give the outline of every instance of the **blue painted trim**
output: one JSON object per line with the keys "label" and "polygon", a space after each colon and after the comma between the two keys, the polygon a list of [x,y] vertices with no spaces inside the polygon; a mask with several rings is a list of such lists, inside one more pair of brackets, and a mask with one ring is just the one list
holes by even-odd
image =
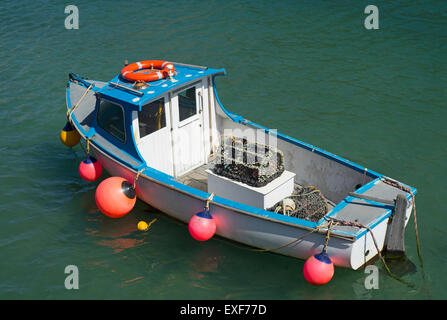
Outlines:
{"label": "blue painted trim", "polygon": [[225,74],[217,74],[212,77],[212,81],[214,96],[219,105],[222,110],[229,118],[238,123],[240,123],[243,118],[244,117],[238,116],[236,114],[232,113],[225,109],[220,100],[218,95],[216,86],[215,81],[216,76],[223,75]]}

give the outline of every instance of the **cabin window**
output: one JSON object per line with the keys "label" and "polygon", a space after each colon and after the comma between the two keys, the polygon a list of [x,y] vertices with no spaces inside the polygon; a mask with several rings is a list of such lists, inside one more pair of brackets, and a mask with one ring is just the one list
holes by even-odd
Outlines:
{"label": "cabin window", "polygon": [[164,98],[160,99],[152,102],[142,107],[142,111],[138,113],[139,129],[140,135],[140,139],[147,135],[152,133],[166,126],[165,105]]}
{"label": "cabin window", "polygon": [[183,91],[178,94],[179,116],[179,122],[180,122],[196,114],[197,112],[196,103],[196,99],[195,87],[190,88]]}
{"label": "cabin window", "polygon": [[120,141],[124,143],[125,139],[124,113],[124,112],[121,106],[106,100],[101,100],[99,106],[97,117],[97,125]]}

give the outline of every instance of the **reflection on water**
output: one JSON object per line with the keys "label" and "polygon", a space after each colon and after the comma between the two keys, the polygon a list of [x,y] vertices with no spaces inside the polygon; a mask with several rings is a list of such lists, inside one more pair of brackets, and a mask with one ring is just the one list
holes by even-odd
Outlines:
{"label": "reflection on water", "polygon": [[[365,278],[367,275],[366,273],[365,276],[358,279],[352,283],[352,288],[355,295],[356,299],[367,300],[371,299],[373,296],[374,289],[367,289],[365,285]],[[361,273],[364,270],[360,270]]]}
{"label": "reflection on water", "polygon": [[[193,255],[189,263],[190,264],[189,273],[190,278],[194,280],[200,280],[204,278],[208,274],[206,273],[217,272],[219,266],[220,254],[215,248],[214,246],[201,246]],[[199,281],[193,281],[192,286],[202,287]]]}
{"label": "reflection on water", "polygon": [[98,244],[114,249],[113,252],[115,254],[119,253],[125,249],[131,248],[135,246],[143,241],[142,239],[138,240],[137,239],[121,238],[117,238],[119,239],[106,240],[102,240],[97,242]]}
{"label": "reflection on water", "polygon": [[142,243],[145,240],[141,236],[137,237],[139,231],[137,230],[136,226],[135,219],[116,219],[112,220],[109,218],[101,217],[97,219],[97,229],[86,228],[85,234],[94,235],[97,239],[94,241],[98,244],[113,249],[113,253],[116,254],[121,252],[126,249],[134,247]]}
{"label": "reflection on water", "polygon": [[415,264],[409,259],[406,257],[390,259],[385,257],[386,263],[393,274],[399,277],[402,277],[417,272],[417,268]]}
{"label": "reflection on water", "polygon": [[140,277],[136,277],[132,279],[126,280],[123,281],[122,284],[124,286],[132,283],[136,281],[142,280],[145,277],[141,276]]}

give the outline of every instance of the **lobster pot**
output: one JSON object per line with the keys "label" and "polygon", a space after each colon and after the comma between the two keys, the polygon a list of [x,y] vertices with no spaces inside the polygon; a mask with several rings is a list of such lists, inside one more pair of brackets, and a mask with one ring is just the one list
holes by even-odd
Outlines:
{"label": "lobster pot", "polygon": [[277,178],[284,172],[284,156],[281,151],[271,146],[254,142],[248,141],[244,138],[238,138],[222,134],[220,143],[217,149],[216,156],[214,162],[213,173],[254,187],[263,187]]}

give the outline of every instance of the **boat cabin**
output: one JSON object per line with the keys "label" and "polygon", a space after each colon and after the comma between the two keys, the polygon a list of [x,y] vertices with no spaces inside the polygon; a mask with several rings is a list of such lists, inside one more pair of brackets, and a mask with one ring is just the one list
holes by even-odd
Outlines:
{"label": "boat cabin", "polygon": [[139,161],[144,162],[149,166],[173,177],[179,177],[193,168],[205,163],[211,149],[211,124],[215,119],[210,119],[210,115],[214,114],[214,108],[212,86],[212,77],[226,71],[185,65],[175,64],[175,77],[145,83],[139,88],[134,84],[142,84],[124,80],[120,74],[104,85],[96,93],[97,102],[95,108],[96,113],[94,129],[107,140]]}

